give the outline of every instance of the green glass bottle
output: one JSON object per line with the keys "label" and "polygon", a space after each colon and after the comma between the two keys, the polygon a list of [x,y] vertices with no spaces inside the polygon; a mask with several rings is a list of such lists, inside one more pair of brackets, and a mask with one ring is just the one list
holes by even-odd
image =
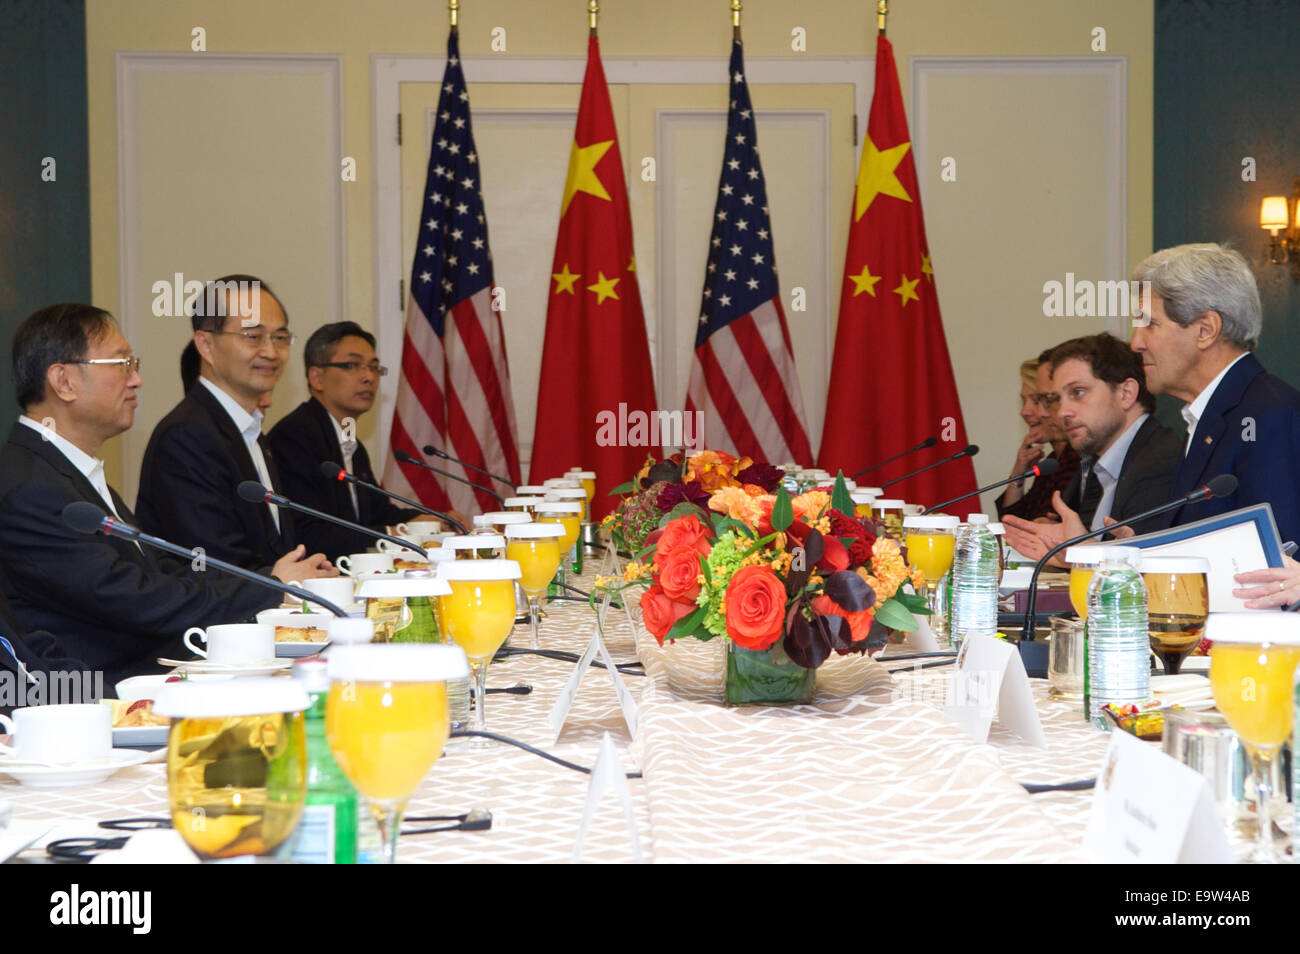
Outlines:
{"label": "green glass bottle", "polygon": [[303,714],[307,748],[307,790],[302,817],[292,837],[288,840],[280,856],[299,863],[330,864],[357,864],[358,815],[360,806],[358,794],[333,757],[325,737],[325,714],[329,683],[324,659],[301,659],[293,665],[293,677],[303,682],[311,700],[311,708]]}

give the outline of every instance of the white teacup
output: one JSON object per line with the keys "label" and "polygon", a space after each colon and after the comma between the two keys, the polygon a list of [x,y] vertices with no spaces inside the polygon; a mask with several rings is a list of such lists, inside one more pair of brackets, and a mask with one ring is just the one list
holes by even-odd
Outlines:
{"label": "white teacup", "polygon": [[[233,664],[258,663],[275,659],[275,627],[268,624],[224,624],[210,626],[205,630],[199,627],[192,627],[185,632],[183,640],[187,648],[214,663]],[[206,643],[206,649],[199,648],[191,640],[197,636]]]}
{"label": "white teacup", "polygon": [[[426,558],[418,551],[399,545],[387,540],[381,539],[377,541],[377,548],[381,554],[387,554],[392,556],[394,560],[416,561],[422,561]],[[408,542],[423,549],[423,544],[418,540],[412,538],[402,537]]]}
{"label": "white teacup", "polygon": [[346,644],[369,643],[373,641],[375,632],[373,619],[365,618],[331,618],[328,624],[328,631],[330,643],[338,645]]}
{"label": "white teacup", "polygon": [[390,553],[355,553],[338,557],[335,563],[340,572],[354,578],[370,573],[391,571],[394,567],[394,556]]}
{"label": "white teacup", "polygon": [[14,738],[14,746],[0,745],[0,754],[26,760],[56,763],[69,763],[110,757],[112,750],[111,708],[102,704],[66,704],[33,706],[16,709],[11,717],[0,715],[0,727]]}
{"label": "white teacup", "polygon": [[355,583],[352,578],[346,576],[338,577],[316,578],[290,584],[307,590],[345,610],[351,604],[355,601]]}
{"label": "white teacup", "polygon": [[413,539],[418,543],[422,539],[444,532],[440,521],[401,522],[393,527],[393,534],[401,537]]}

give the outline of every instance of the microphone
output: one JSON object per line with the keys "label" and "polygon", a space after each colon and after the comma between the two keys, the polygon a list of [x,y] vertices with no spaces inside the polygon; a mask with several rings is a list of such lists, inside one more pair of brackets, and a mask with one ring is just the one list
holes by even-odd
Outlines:
{"label": "microphone", "polygon": [[[146,533],[108,513],[89,501],[75,501],[66,505],[62,512],[62,519],[70,528],[85,534],[101,533],[135,541],[170,553],[188,561],[194,559],[194,551]],[[345,618],[347,614],[337,606],[317,594],[216,558],[204,555],[204,564],[229,574],[280,592],[289,594],[300,600],[320,605],[339,618]]]}
{"label": "microphone", "polygon": [[467,463],[431,445],[425,445],[421,449],[424,454],[441,458],[457,463],[468,469],[488,476],[510,488],[513,493],[517,490],[517,486],[505,478],[486,470]]}
{"label": "microphone", "polygon": [[974,457],[979,451],[979,445],[971,444],[951,456],[889,481],[885,482],[880,485],[882,489],[891,485],[910,478],[935,467],[965,457]]}
{"label": "microphone", "polygon": [[855,479],[863,474],[892,462],[914,452],[932,447],[939,443],[938,438],[933,436],[927,438],[919,444],[912,448],[878,463],[869,466],[851,475],[850,479]]}
{"label": "microphone", "polygon": [[281,495],[271,491],[256,481],[242,481],[237,488],[237,493],[243,500],[254,503],[267,503],[297,511],[318,519],[324,520],[360,533],[389,541],[418,552],[426,559],[428,555],[424,549],[416,544],[374,529],[364,525],[339,518],[331,514],[296,503]]}
{"label": "microphone", "polygon": [[1055,473],[1059,466],[1059,462],[1054,458],[1048,458],[1032,466],[1023,473],[998,481],[974,491],[932,506],[922,512],[928,514],[942,509],[952,504],[1013,482],[1033,477],[1044,477]]}
{"label": "microphone", "polygon": [[435,467],[417,459],[411,455],[400,449],[394,449],[393,453],[396,460],[402,463],[413,464],[454,480],[467,484],[475,489],[483,491],[496,499],[504,510],[504,499],[488,487],[472,482],[465,478]]}
{"label": "microphone", "polygon": [[[321,461],[320,472],[330,480],[346,481],[401,502],[412,508],[437,517],[449,523],[458,529],[461,534],[468,534],[469,530],[463,524],[447,514],[429,508],[418,502],[384,490],[382,487],[360,480],[336,463],[328,461]],[[410,546],[403,541],[402,546]]]}
{"label": "microphone", "polygon": [[[1029,585],[1024,620],[1021,633],[1021,656],[1026,657],[1026,643],[1041,649],[1042,660],[1037,669],[1046,672],[1046,644],[1035,643],[1033,637],[1033,626],[1036,607],[1037,581],[1041,571],[1052,557],[1065,548],[1112,531],[1119,527],[1127,526],[1204,499],[1225,497],[1235,492],[1238,485],[1238,479],[1232,474],[1220,474],[1212,479],[1205,485],[1181,497],[1141,513],[1066,540],[1048,550],[1035,566]],[[1025,658],[1026,668],[1029,669],[1030,658]],[[1029,650],[1029,656],[1033,655],[1036,650]]]}

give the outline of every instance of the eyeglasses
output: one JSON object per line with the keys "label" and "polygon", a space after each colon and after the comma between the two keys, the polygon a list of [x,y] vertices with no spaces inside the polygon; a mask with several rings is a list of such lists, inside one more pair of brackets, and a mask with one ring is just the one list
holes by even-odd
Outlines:
{"label": "eyeglasses", "polygon": [[141,364],[141,358],[137,356],[128,356],[130,357],[115,358],[84,359],[67,363],[91,365],[121,365],[128,375],[139,371]]}
{"label": "eyeglasses", "polygon": [[212,334],[235,335],[242,337],[250,346],[260,348],[264,346],[269,338],[276,349],[287,349],[295,342],[296,335],[285,331],[270,332],[264,329],[258,330],[223,331],[215,330],[207,332]]}
{"label": "eyeglasses", "polygon": [[342,369],[350,373],[356,373],[363,369],[367,370],[371,373],[381,377],[386,375],[389,369],[376,361],[365,363],[359,361],[329,362],[321,363],[316,367],[329,367]]}

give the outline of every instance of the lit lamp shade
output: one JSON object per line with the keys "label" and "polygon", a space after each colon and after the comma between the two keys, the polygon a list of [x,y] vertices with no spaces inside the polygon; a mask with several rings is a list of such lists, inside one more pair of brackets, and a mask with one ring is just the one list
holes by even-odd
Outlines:
{"label": "lit lamp shade", "polygon": [[1262,200],[1260,216],[1260,224],[1262,228],[1276,235],[1278,231],[1286,230],[1288,226],[1288,202],[1285,196],[1268,196]]}

